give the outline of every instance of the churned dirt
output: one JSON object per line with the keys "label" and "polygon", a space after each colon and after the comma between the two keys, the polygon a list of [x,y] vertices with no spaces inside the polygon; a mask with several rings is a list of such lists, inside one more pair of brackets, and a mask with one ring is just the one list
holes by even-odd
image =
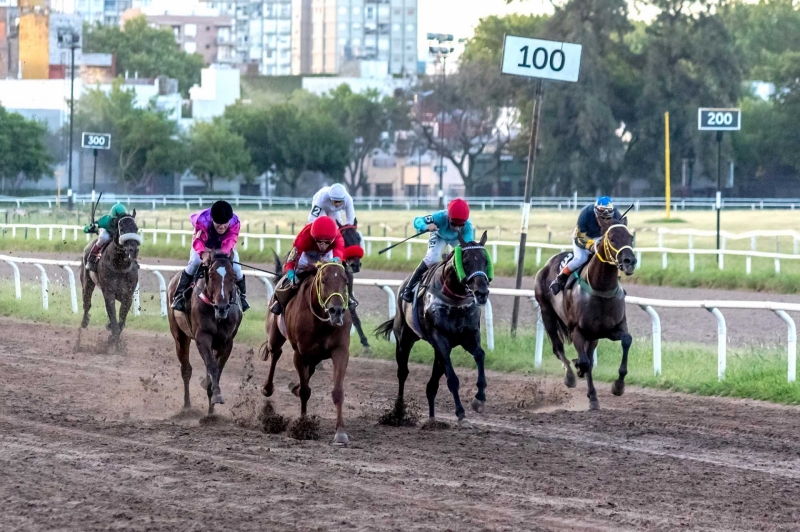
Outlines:
{"label": "churned dirt", "polygon": [[[348,447],[333,447],[332,373],[328,362],[313,376],[310,414],[319,416],[320,440],[298,441],[280,430],[299,416],[299,402],[286,387],[296,379],[289,355],[282,359],[275,380],[277,390],[269,407],[258,391],[268,366],[249,347],[235,347],[221,384],[226,404],[218,406],[215,417],[205,418],[205,394],[198,384],[203,365],[193,346],[192,412],[182,412],[182,382],[170,335],[125,330],[126,353],[108,352],[103,345],[107,332],[93,329],[83,339],[90,348],[74,353],[76,330],[4,319],[0,326],[0,525],[3,531],[179,530],[183,531],[430,530],[797,530],[800,516],[800,409],[748,401],[696,397],[628,387],[625,397],[612,397],[606,383],[599,388],[602,411],[588,413],[584,382],[568,391],[556,380],[489,373],[485,414],[469,413],[474,429],[455,429],[452,399],[442,381],[436,409],[449,428],[388,427],[377,421],[393,403],[396,387],[394,363],[353,358],[346,379],[345,419],[351,442]],[[424,391],[430,368],[412,365],[406,395],[424,407],[420,423],[428,417]],[[475,370],[460,370],[462,399],[468,404],[474,392]],[[278,423],[264,419],[275,415],[286,416]],[[266,424],[280,434],[264,433]]]}

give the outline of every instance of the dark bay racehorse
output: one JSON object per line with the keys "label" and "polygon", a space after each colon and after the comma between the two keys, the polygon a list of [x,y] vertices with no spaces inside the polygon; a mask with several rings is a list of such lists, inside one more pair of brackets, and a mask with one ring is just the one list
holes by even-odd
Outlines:
{"label": "dark bay racehorse", "polygon": [[[84,317],[81,323],[81,329],[87,328],[90,320],[90,310],[92,306],[92,297],[95,287],[99,286],[103,296],[109,321],[107,326],[111,333],[111,342],[118,343],[132,304],[138,280],[139,266],[137,262],[139,247],[142,242],[135,219],[136,211],[131,214],[120,217],[113,223],[112,239],[104,249],[97,265],[97,273],[87,271],[85,266],[94,241],[87,243],[81,258],[80,276],[82,287]],[[116,302],[120,301],[119,318],[117,320]],[[80,329],[77,346],[80,346]]]}
{"label": "dark bay racehorse", "polygon": [[352,320],[360,339],[363,350],[366,354],[370,352],[370,347],[366,335],[364,334],[361,322],[356,311],[357,302],[353,295],[353,283],[354,275],[360,271],[361,267],[361,259],[364,253],[361,244],[361,236],[357,229],[357,219],[353,225],[343,225],[336,221],[345,243],[345,263],[347,267],[348,284],[348,288],[351,298],[349,310]]}
{"label": "dark bay racehorse", "polygon": [[192,373],[192,367],[190,363],[190,343],[194,339],[205,366],[206,375],[201,381],[201,386],[206,389],[209,401],[208,414],[214,414],[214,404],[225,404],[220,387],[220,377],[232,350],[233,342],[242,319],[242,314],[236,288],[236,281],[231,257],[225,254],[207,252],[202,255],[202,277],[198,278],[186,298],[189,306],[186,313],[172,309],[171,305],[180,277],[180,271],[170,280],[168,291],[168,316],[171,332],[175,342],[176,352],[181,365],[181,373],[184,384],[184,409],[190,408],[189,383]]}
{"label": "dark bay racehorse", "polygon": [[[434,419],[434,403],[442,375],[446,375],[447,384],[455,402],[455,411],[461,427],[468,427],[469,423],[459,397],[459,380],[454,370],[450,355],[453,348],[461,346],[474,357],[478,370],[477,393],[472,403],[472,408],[479,413],[483,412],[486,400],[485,391],[487,385],[484,370],[485,353],[481,346],[480,323],[481,307],[486,304],[489,293],[489,285],[493,275],[493,268],[488,254],[484,248],[488,234],[484,232],[480,242],[466,242],[460,239],[460,246],[444,261],[438,263],[427,271],[421,280],[418,288],[416,305],[410,304],[397,297],[397,312],[394,318],[385,322],[376,329],[376,333],[388,340],[392,331],[396,339],[396,359],[398,367],[397,373],[399,384],[396,408],[401,408],[404,400],[404,385],[409,372],[408,362],[411,349],[418,340],[423,339],[433,346],[435,354],[432,374],[426,389],[430,419]],[[397,293],[402,295],[407,278]]]}
{"label": "dark bay racehorse", "polygon": [[549,287],[561,269],[560,264],[567,254],[563,253],[553,256],[537,274],[535,281],[535,292],[544,325],[552,344],[554,353],[565,367],[565,386],[572,387],[576,386],[575,376],[564,352],[564,341],[572,342],[578,353],[578,359],[574,361],[580,378],[586,376],[591,410],[600,409],[592,377],[592,355],[600,338],[622,342],[622,360],[619,370],[619,377],[612,386],[612,394],[619,396],[624,393],[624,379],[627,373],[627,360],[632,338],[627,329],[625,293],[619,283],[619,271],[632,276],[637,261],[632,248],[633,238],[627,227],[627,219],[623,219],[621,224],[600,223],[604,234],[595,244],[596,252],[583,270],[572,288],[554,296]]}
{"label": "dark bay racehorse", "polygon": [[[263,396],[270,397],[274,391],[273,379],[277,363],[281,356],[283,344],[288,340],[294,352],[294,364],[301,382],[292,388],[292,393],[301,399],[301,416],[307,416],[307,404],[311,394],[309,381],[321,361],[328,359],[332,360],[334,385],[332,397],[336,410],[336,432],[333,444],[346,445],[350,440],[345,432],[342,411],[344,396],[343,384],[349,359],[350,328],[352,323],[348,306],[348,280],[344,265],[336,262],[318,263],[316,272],[302,280],[296,294],[285,306],[283,314],[278,316],[268,311],[266,319],[267,341],[264,346],[263,359],[271,357],[268,377],[262,389]],[[277,271],[281,271],[280,261],[276,259]]]}

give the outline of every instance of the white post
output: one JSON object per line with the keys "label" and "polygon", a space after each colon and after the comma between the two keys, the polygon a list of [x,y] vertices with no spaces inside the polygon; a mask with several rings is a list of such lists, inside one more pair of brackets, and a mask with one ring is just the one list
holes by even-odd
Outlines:
{"label": "white post", "polygon": [[493,312],[491,303],[489,299],[487,299],[484,311],[484,315],[486,331],[486,335],[487,347],[489,351],[494,351],[495,347],[494,335]]}
{"label": "white post", "polygon": [[515,263],[518,262],[519,258],[520,249],[519,245],[516,245],[514,248],[514,261]]}
{"label": "white post", "polygon": [[[386,257],[387,260],[391,260],[391,254],[392,250],[390,249],[385,253]],[[391,245],[391,242],[387,242],[386,244],[386,248],[387,247]]]}
{"label": "white post", "polygon": [[38,225],[36,228],[36,239],[39,240],[40,240],[40,228]]}
{"label": "white post", "polygon": [[20,273],[17,265],[13,262],[6,260],[5,262],[11,266],[13,270],[14,274],[15,292],[15,297],[17,300],[21,300],[21,284]]}
{"label": "white post", "polygon": [[154,245],[157,244],[157,231],[155,230],[153,230],[153,243]]}
{"label": "white post", "polygon": [[42,301],[43,309],[47,311],[49,307],[48,294],[48,278],[45,270],[42,265],[38,264],[33,264],[40,272],[41,281],[42,289]]}
{"label": "white post", "polygon": [[372,254],[372,241],[370,240],[371,241],[367,241],[367,248],[366,252],[367,256],[371,256]]}
{"label": "white post", "polygon": [[77,227],[74,227],[76,228],[73,228],[73,240],[75,241],[79,240],[78,239]]}
{"label": "white post", "polygon": [[538,247],[536,249],[536,262],[537,266],[541,264],[541,262],[542,248]]}
{"label": "white post", "polygon": [[722,270],[724,269],[724,253],[720,253],[718,257],[719,259],[718,264],[719,262],[719,269]]}
{"label": "white post", "polygon": [[167,313],[167,305],[166,284],[163,275],[158,271],[151,272],[158,278],[159,282],[159,288],[161,304],[161,315],[166,317]]}
{"label": "white post", "polygon": [[664,247],[663,242],[663,234],[660,230],[658,233],[658,246],[659,248],[663,248]]}
{"label": "white post", "polygon": [[718,380],[723,380],[725,376],[726,366],[726,355],[727,333],[726,322],[722,313],[717,308],[709,308],[708,310],[717,318],[718,326]]}
{"label": "white post", "polygon": [[268,305],[270,300],[271,300],[274,293],[274,288],[272,284],[267,277],[264,276],[260,277],[260,278],[265,285],[267,292],[267,303]]}
{"label": "white post", "polygon": [[642,265],[642,253],[641,251],[637,251],[637,264],[640,269]]}
{"label": "white post", "polygon": [[689,268],[692,273],[695,271],[695,254],[690,252],[689,257]]}
{"label": "white post", "polygon": [[774,259],[775,271],[776,274],[780,274],[780,259],[776,258]]}
{"label": "white post", "polygon": [[667,268],[668,260],[666,251],[662,255],[662,270],[668,269]]}
{"label": "white post", "polygon": [[774,311],[788,326],[788,343],[787,347],[788,353],[788,382],[796,382],[797,349],[797,331],[795,322],[784,310],[776,310]]}
{"label": "white post", "polygon": [[49,229],[49,240],[52,241],[53,239],[53,232],[54,228],[51,226]]}
{"label": "white post", "polygon": [[649,306],[642,306],[641,308],[646,311],[651,318],[652,322],[653,363],[654,375],[658,376],[662,375],[662,358],[661,335],[661,325],[659,316],[653,307]]}
{"label": "white post", "polygon": [[181,236],[181,245],[182,247],[186,247],[186,236],[187,235],[183,234]]}
{"label": "white post", "polygon": [[[387,286],[381,286],[381,288],[388,296],[389,319],[393,319],[396,314],[396,298],[395,294],[391,288]],[[396,343],[396,339],[393,332],[391,338],[391,343]]]}
{"label": "white post", "polygon": [[244,236],[243,243],[243,248],[245,251],[248,250],[249,244],[249,240],[248,236]]}
{"label": "white post", "polygon": [[498,247],[496,243],[495,242],[492,246],[493,250],[493,263],[495,263],[496,264],[498,260]]}
{"label": "white post", "polygon": [[751,256],[747,256],[746,259],[746,274],[750,276],[752,269],[752,260]]}
{"label": "white post", "polygon": [[755,236],[751,237],[751,249],[752,251],[756,251],[757,249],[757,241]]}
{"label": "white post", "polygon": [[260,238],[259,239],[259,251],[262,252],[264,251],[264,238],[262,237]]}
{"label": "white post", "polygon": [[67,265],[62,265],[63,269],[67,271],[68,275],[70,291],[71,304],[73,313],[78,313],[77,293],[76,288],[75,278],[73,270]]}
{"label": "white post", "polygon": [[133,312],[134,316],[140,316],[140,289],[138,281],[136,287],[134,291],[133,306]]}
{"label": "white post", "polygon": [[544,326],[542,321],[538,304],[534,298],[530,298],[534,307],[534,311],[537,316],[536,333],[535,350],[534,367],[537,369],[541,367],[542,363],[542,359],[544,336]]}
{"label": "white post", "polygon": [[171,232],[167,232],[166,235],[166,243],[168,246],[171,242]]}
{"label": "white post", "polygon": [[276,240],[276,252],[279,256],[281,253],[281,240],[282,239],[278,238]]}
{"label": "white post", "polygon": [[411,260],[412,252],[411,245],[410,241],[407,245],[406,250],[407,250],[406,257],[406,258],[409,262]]}

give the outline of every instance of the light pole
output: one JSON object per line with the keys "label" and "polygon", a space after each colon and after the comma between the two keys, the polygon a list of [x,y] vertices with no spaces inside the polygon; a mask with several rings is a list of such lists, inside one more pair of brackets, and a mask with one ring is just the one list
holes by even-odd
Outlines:
{"label": "light pole", "polygon": [[80,35],[73,29],[68,33],[62,33],[58,35],[58,43],[60,48],[69,48],[71,57],[70,68],[70,115],[68,165],[68,209],[72,211],[74,201],[72,183],[73,153],[74,107],[74,82],[75,60],[75,50],[80,47]]}
{"label": "light pole", "polygon": [[439,154],[440,162],[438,171],[439,179],[438,199],[439,209],[444,209],[444,204],[443,180],[444,166],[443,156],[444,146],[444,132],[445,110],[446,88],[446,62],[447,58],[455,49],[446,43],[451,43],[455,40],[452,34],[440,34],[428,33],[427,38],[429,42],[429,53],[441,61],[442,66],[441,105],[441,117],[439,123]]}

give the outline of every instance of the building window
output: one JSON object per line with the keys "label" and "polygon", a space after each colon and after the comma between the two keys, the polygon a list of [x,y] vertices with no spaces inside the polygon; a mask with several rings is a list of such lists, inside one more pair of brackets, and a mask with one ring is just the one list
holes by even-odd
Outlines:
{"label": "building window", "polygon": [[415,14],[415,9],[413,8],[409,8],[408,11],[408,15],[410,16],[414,16]]}
{"label": "building window", "polygon": [[397,23],[396,23],[392,25],[392,31],[396,33],[399,33],[401,30],[401,25]]}
{"label": "building window", "polygon": [[406,32],[409,33],[413,33],[415,30],[415,25],[413,24],[407,24],[406,28]]}
{"label": "building window", "polygon": [[181,27],[179,26],[172,26],[172,30],[176,41],[180,41],[181,37]]}
{"label": "building window", "polygon": [[196,36],[197,32],[197,25],[195,24],[186,24],[184,27],[184,36],[193,38]]}
{"label": "building window", "polygon": [[184,49],[186,53],[191,54],[195,53],[197,48],[197,46],[195,42],[187,42],[185,43],[184,44]]}
{"label": "building window", "polygon": [[205,49],[208,49],[206,50],[210,49],[210,45],[208,44],[206,44],[205,47]]}

